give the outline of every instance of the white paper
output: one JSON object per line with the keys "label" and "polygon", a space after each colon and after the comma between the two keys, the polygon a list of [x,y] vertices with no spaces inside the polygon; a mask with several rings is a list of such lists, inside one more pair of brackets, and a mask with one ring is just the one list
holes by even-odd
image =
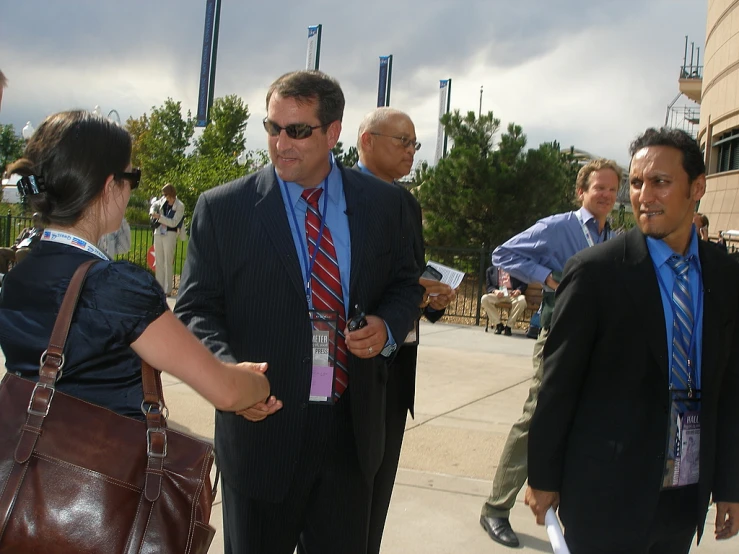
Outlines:
{"label": "white paper", "polygon": [[429,261],[427,265],[431,266],[439,271],[442,275],[441,282],[448,285],[453,289],[457,289],[461,283],[465,275],[465,273],[432,261]]}
{"label": "white paper", "polygon": [[553,509],[550,506],[545,515],[545,526],[552,548],[554,554],[571,554],[567,546],[557,517]]}

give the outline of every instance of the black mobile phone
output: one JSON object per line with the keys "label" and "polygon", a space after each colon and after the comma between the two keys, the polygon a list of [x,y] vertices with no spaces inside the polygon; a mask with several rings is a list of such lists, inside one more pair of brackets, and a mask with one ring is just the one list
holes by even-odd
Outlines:
{"label": "black mobile phone", "polygon": [[440,281],[442,280],[442,274],[435,268],[433,266],[427,265],[424,271],[421,276],[423,278],[435,280]]}
{"label": "black mobile phone", "polygon": [[354,308],[355,315],[347,322],[347,327],[350,332],[360,329],[366,326],[367,322],[365,314],[357,303]]}

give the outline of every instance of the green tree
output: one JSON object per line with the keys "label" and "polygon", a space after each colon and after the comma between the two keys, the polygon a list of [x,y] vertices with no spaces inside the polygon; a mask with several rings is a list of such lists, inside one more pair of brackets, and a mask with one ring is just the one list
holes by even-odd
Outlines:
{"label": "green tree", "polygon": [[442,117],[441,122],[453,144],[447,156],[433,168],[424,163],[416,171],[416,187],[414,191],[424,211],[425,223],[425,236],[428,243],[436,246],[475,247],[482,245],[493,247],[526,228],[542,217],[573,208],[574,184],[578,167],[571,154],[561,153],[557,143],[542,144],[538,149],[526,150],[526,137],[520,126],[511,123],[495,148],[494,139],[501,122],[490,112],[478,118],[473,111],[463,116],[457,111]]}
{"label": "green tree", "polygon": [[23,137],[16,135],[13,124],[0,124],[0,175],[4,172],[7,165],[22,157],[25,145]]}
{"label": "green tree", "polygon": [[[162,187],[167,181],[167,174],[175,171],[186,160],[185,152],[190,144],[194,131],[194,122],[189,111],[184,118],[182,114],[181,103],[168,98],[161,107],[152,107],[151,115],[144,114],[139,119],[130,118],[125,124],[132,136],[132,163],[142,169],[142,179],[140,187],[132,195],[131,206],[141,206],[140,210],[145,211],[143,207],[147,205],[150,198],[154,196],[160,196]],[[130,210],[133,221],[137,221],[143,216]]]}
{"label": "green tree", "polygon": [[174,184],[177,190],[177,197],[185,204],[186,214],[192,215],[194,208],[199,197],[202,193],[214,187],[241,177],[252,170],[253,163],[249,158],[244,166],[238,164],[235,157],[220,151],[215,151],[210,156],[194,155],[184,158],[178,167],[170,169],[165,175],[165,181]]}
{"label": "green tree", "polygon": [[205,128],[200,138],[196,140],[196,154],[209,156],[216,152],[220,152],[236,157],[244,150],[246,141],[244,134],[250,114],[247,106],[238,95],[231,95],[215,99],[211,112],[211,121]]}
{"label": "green tree", "polygon": [[344,152],[343,147],[343,143],[338,140],[332,151],[336,160],[337,160],[345,167],[353,167],[359,160],[358,149],[354,146],[350,146],[348,151]]}

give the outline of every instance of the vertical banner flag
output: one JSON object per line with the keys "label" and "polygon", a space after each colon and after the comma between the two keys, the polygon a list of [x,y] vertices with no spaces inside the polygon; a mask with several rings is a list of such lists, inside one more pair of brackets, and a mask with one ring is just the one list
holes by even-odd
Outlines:
{"label": "vertical banner flag", "polygon": [[391,82],[392,78],[393,60],[393,55],[389,55],[388,58],[389,58],[387,76],[387,84],[386,88],[387,90],[385,102],[385,106],[390,106],[390,100]]}
{"label": "vertical banner flag", "polygon": [[383,107],[387,105],[386,103],[388,83],[388,73],[390,58],[390,56],[380,56],[379,76],[378,85],[377,107]]}
{"label": "vertical banner flag", "polygon": [[320,48],[321,44],[322,24],[308,27],[308,44],[307,49],[306,70],[318,70],[320,61]]}
{"label": "vertical banner flag", "polygon": [[206,9],[200,77],[197,116],[196,117],[198,127],[204,127],[207,125],[208,113],[208,99],[209,83],[211,72],[210,68],[212,48],[214,37],[215,5],[217,0],[206,0]]}
{"label": "vertical banner flag", "polygon": [[[444,114],[448,113],[450,105],[450,97],[451,79],[440,80],[439,115],[439,120]],[[438,163],[439,160],[446,155],[446,135],[440,120],[438,125],[436,151],[435,154],[435,163]]]}

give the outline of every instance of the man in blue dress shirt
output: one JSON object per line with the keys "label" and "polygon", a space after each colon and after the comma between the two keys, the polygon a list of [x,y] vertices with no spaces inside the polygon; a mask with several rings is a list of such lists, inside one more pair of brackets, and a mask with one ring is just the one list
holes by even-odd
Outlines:
{"label": "man in blue dress shirt", "polygon": [[490,496],[482,508],[480,523],[494,541],[510,547],[518,547],[519,541],[509,522],[509,515],[518,493],[527,480],[527,444],[529,424],[536,405],[541,380],[543,347],[548,335],[554,301],[554,294],[567,260],[579,251],[612,238],[607,218],[614,206],[622,174],[620,168],[614,161],[599,159],[586,164],[579,172],[576,183],[577,196],[583,206],[578,210],[554,215],[543,219],[497,248],[492,257],[493,265],[508,271],[510,275],[527,283],[538,282],[545,284],[545,292],[542,304],[542,330],[534,346],[533,357],[534,374],[522,416],[512,428],[501,455]]}
{"label": "man in blue dress shirt", "polygon": [[[297,71],[278,78],[267,91],[265,125],[272,164],[257,172],[203,193],[195,207],[187,258],[175,313],[224,361],[258,360],[267,362],[272,395],[268,401],[237,415],[218,411],[215,420],[215,446],[223,478],[224,546],[228,554],[292,554],[297,544],[299,553],[365,554],[367,547],[373,482],[384,456],[386,384],[395,352],[415,323],[422,294],[411,246],[404,239],[404,202],[398,188],[371,176],[341,167],[330,153],[340,137],[345,95],[336,81],[319,71]],[[329,311],[338,322],[336,335],[317,324]],[[347,322],[358,312],[366,314],[364,327],[351,330]],[[343,354],[340,332],[344,334],[347,354]],[[326,350],[333,335],[333,357]]]}
{"label": "man in blue dress shirt", "polygon": [[631,144],[630,197],[638,227],[599,247],[575,254],[567,263],[559,289],[550,332],[544,351],[544,375],[528,438],[529,484],[525,499],[541,525],[548,507],[558,508],[572,554],[686,554],[697,531],[700,540],[711,495],[716,503],[715,538],[726,539],[739,532],[739,297],[739,267],[713,244],[698,240],[692,221],[693,211],[707,188],[702,154],[696,141],[682,130],[649,129]]}

